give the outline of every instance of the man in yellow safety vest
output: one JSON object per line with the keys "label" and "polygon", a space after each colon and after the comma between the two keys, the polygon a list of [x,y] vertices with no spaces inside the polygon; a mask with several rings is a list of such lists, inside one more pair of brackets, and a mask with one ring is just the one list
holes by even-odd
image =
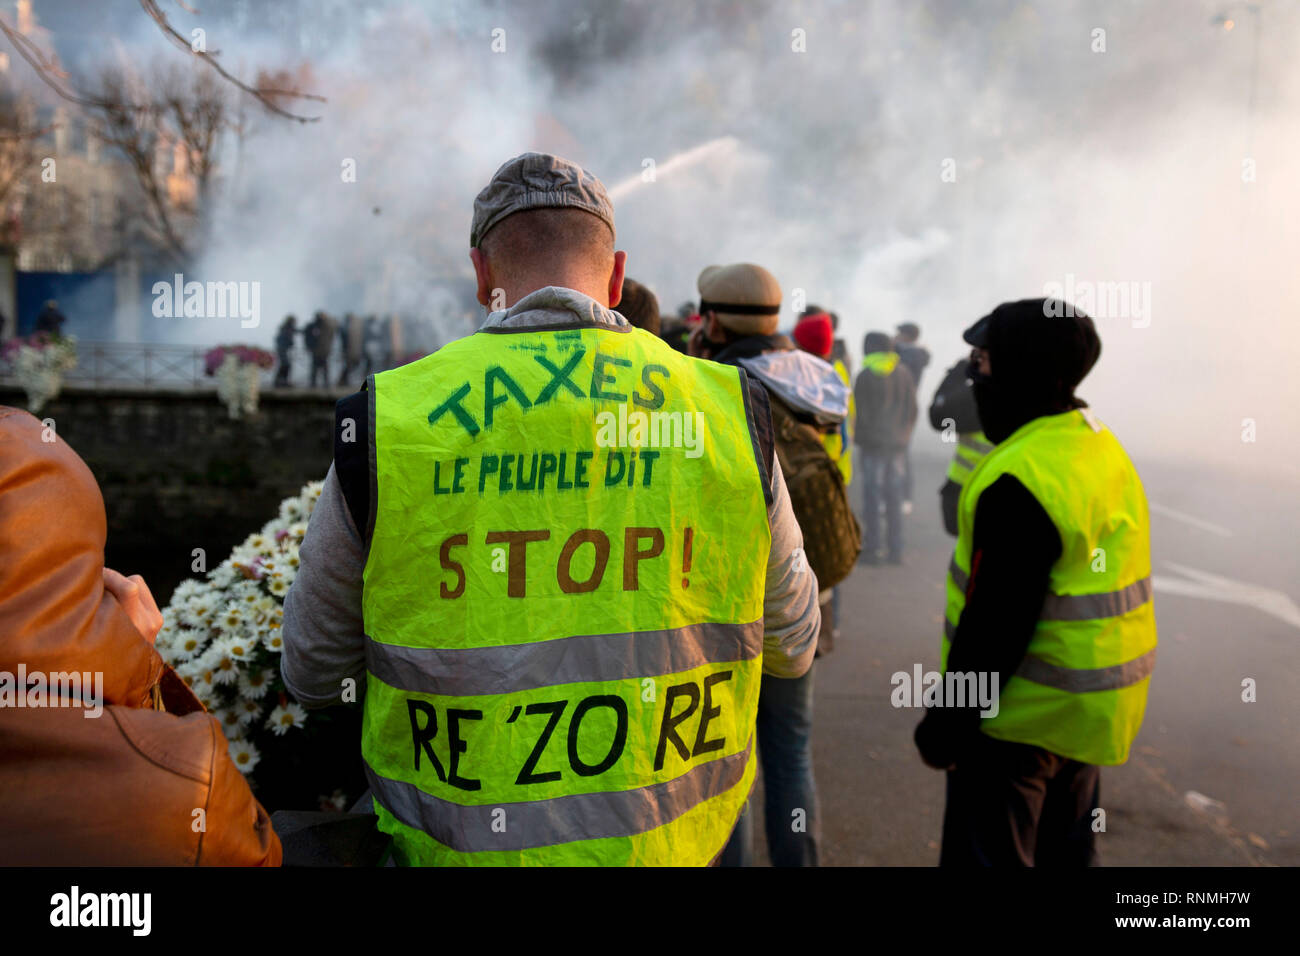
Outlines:
{"label": "man in yellow safety vest", "polygon": [[1142,484],[1123,447],[1073,391],[1101,354],[1092,319],[1057,300],[1034,299],[1004,304],[967,330],[978,415],[988,438],[996,443],[968,477],[958,505],[958,539],[949,570],[940,680],[929,683],[915,740],[926,764],[948,771],[941,866],[1088,866],[1096,861],[1095,834],[1100,828],[1099,766],[1124,764],[1143,718],[1157,640],[1151,586],[1148,511]]}
{"label": "man in yellow safety vest", "polygon": [[761,674],[797,678],[811,666],[819,623],[816,577],[802,559],[802,539],[774,456],[766,392],[737,368],[687,358],[618,313],[626,253],[615,251],[613,209],[603,185],[585,169],[555,156],[528,152],[504,164],[475,201],[470,244],[480,303],[492,309],[480,329],[419,361],[369,378],[364,391],[339,403],[335,458],[301,548],[301,566],[286,601],[282,671],[287,688],[308,707],[363,699],[362,759],[382,831],[391,834],[398,863],[444,865],[696,865],[714,863],[735,827],[754,781],[756,711]]}

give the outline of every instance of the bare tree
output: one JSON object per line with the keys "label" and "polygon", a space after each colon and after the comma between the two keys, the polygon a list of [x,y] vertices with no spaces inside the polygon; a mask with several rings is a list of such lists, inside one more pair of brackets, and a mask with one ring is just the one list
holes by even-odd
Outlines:
{"label": "bare tree", "polygon": [[51,127],[37,128],[23,110],[17,98],[7,86],[0,93],[0,244],[7,245],[16,241],[17,219],[14,208],[18,187],[22,178],[30,169],[36,157],[34,143],[49,131]]}
{"label": "bare tree", "polygon": [[[228,71],[220,61],[219,51],[193,48],[189,40],[174,28],[156,0],[139,0],[142,8],[169,41],[198,61],[194,71],[163,69],[148,82],[123,68],[111,68],[101,72],[96,90],[88,90],[74,83],[58,64],[57,59],[0,17],[0,30],[47,85],[61,97],[81,107],[92,118],[95,131],[104,144],[126,159],[142,191],[145,234],[170,257],[183,262],[189,255],[195,227],[211,193],[223,133],[229,128],[243,136],[243,122],[232,119],[231,89],[253,98],[272,114],[297,122],[312,122],[319,118],[293,113],[288,104],[303,100],[324,102],[323,98],[293,86],[296,77],[286,71],[258,73],[256,85],[249,85]],[[177,150],[195,187],[192,197],[180,192],[159,159],[161,151]]]}

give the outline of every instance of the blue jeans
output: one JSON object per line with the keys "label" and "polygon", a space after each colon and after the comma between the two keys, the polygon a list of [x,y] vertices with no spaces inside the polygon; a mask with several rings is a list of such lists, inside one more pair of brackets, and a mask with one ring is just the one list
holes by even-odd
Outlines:
{"label": "blue jeans", "polygon": [[878,554],[881,545],[879,503],[884,502],[888,554],[892,557],[901,556],[903,549],[901,511],[902,488],[905,471],[905,451],[868,451],[862,450],[859,465],[864,496],[864,551],[869,555]]}
{"label": "blue jeans", "polygon": [[[766,836],[773,866],[818,866],[819,817],[812,761],[813,667],[801,678],[784,679],[763,674],[758,708],[757,741],[764,788]],[[754,856],[751,806],[747,804],[732,836],[719,859],[719,866],[751,866]]]}

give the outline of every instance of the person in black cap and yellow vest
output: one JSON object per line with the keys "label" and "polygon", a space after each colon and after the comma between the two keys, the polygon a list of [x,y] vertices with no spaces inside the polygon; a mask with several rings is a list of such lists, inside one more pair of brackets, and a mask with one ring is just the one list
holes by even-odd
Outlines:
{"label": "person in black cap and yellow vest", "polygon": [[986,685],[981,701],[933,700],[914,737],[925,763],[948,772],[941,866],[1085,866],[1096,862],[1100,766],[1124,763],[1142,720],[1155,657],[1156,631],[1152,602],[1147,504],[1138,474],[1117,439],[1073,392],[1098,359],[1101,344],[1090,318],[1055,300],[1034,299],[1003,304],[968,330],[975,397],[983,430],[996,446],[972,471],[959,502],[957,546],[949,569],[943,650],[945,683],[961,674],[965,687]]}

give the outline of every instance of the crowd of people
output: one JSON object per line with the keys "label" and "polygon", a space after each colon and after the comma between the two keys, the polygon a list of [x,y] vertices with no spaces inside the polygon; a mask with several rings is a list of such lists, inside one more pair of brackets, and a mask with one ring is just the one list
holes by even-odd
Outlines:
{"label": "crowd of people", "polygon": [[[761,773],[768,854],[775,865],[817,865],[822,830],[812,762],[815,661],[843,638],[870,639],[872,620],[838,621],[836,607],[861,564],[901,564],[914,486],[909,451],[928,354],[913,323],[866,334],[855,375],[834,312],[810,304],[787,336],[778,330],[784,295],[773,271],[751,262],[703,267],[694,307],[666,320],[649,288],[625,277],[627,254],[615,248],[614,208],[598,178],[563,158],[528,152],[505,163],[475,200],[470,239],[479,302],[490,309],[479,330],[419,360],[375,375],[337,405],[335,455],[307,529],[284,608],[281,674],[286,692],[306,708],[363,707],[360,755],[370,787],[366,804],[398,865],[747,865],[755,860],[749,796]],[[971,355],[947,372],[928,411],[955,450],[940,500],[955,545],[946,580],[940,680],[913,737],[922,761],[948,775],[941,864],[964,866],[1094,863],[1099,767],[1124,762],[1142,719],[1155,652],[1146,501],[1129,457],[1074,391],[1101,353],[1090,318],[1034,299],[999,305],[964,332]],[[70,721],[0,710],[0,774],[88,776],[140,753],[138,785],[99,794],[103,823],[61,835],[54,789],[0,785],[0,861],[114,861],[114,854],[153,863],[279,863],[280,840],[218,743],[222,733],[149,646],[162,621],[144,583],[102,569],[103,508],[85,466],[61,443],[41,443],[36,419],[8,409],[0,417],[0,513],[23,516],[0,527],[0,614],[5,622],[0,668],[55,652],[62,666],[94,663],[110,672],[112,724],[91,731]],[[41,530],[56,530],[70,487],[85,510],[76,549],[59,545],[77,568],[53,616],[39,598]],[[368,324],[349,316],[344,377],[365,357]],[[1001,700],[944,696],[963,675],[990,679]],[[190,833],[191,806],[221,808],[219,834]],[[337,335],[334,320],[318,313],[307,336],[327,357]],[[181,788],[187,760],[216,768]],[[75,768],[55,759],[63,745],[87,754]],[[282,362],[296,334],[292,316],[281,330]]]}
{"label": "crowd of people", "polygon": [[329,367],[332,359],[337,354],[339,371],[335,384],[340,386],[363,379],[373,373],[391,368],[395,362],[391,331],[392,319],[373,316],[362,317],[349,312],[340,320],[323,311],[317,311],[310,322],[300,330],[295,315],[287,315],[277,330],[275,345],[277,356],[277,370],[274,383],[276,387],[289,387],[295,348],[301,335],[301,343],[310,362],[309,387],[326,387],[330,385]]}

